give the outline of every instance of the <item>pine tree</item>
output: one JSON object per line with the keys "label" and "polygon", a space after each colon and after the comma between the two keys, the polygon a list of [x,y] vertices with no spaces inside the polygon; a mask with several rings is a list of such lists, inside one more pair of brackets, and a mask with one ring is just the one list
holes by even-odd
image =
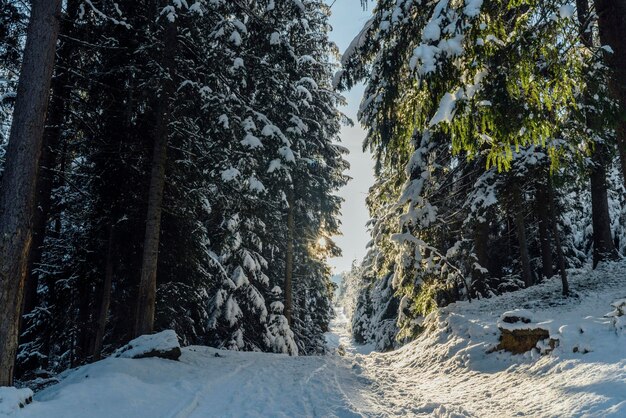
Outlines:
{"label": "pine tree", "polygon": [[0,187],[0,277],[0,303],[2,307],[0,327],[0,385],[12,385],[15,355],[17,350],[19,325],[23,296],[23,291],[32,236],[31,218],[34,212],[37,176],[37,167],[42,149],[43,134],[53,68],[55,49],[59,28],[58,20],[61,6],[61,1],[34,1],[32,7],[13,118],[12,126],[6,154],[6,163]]}

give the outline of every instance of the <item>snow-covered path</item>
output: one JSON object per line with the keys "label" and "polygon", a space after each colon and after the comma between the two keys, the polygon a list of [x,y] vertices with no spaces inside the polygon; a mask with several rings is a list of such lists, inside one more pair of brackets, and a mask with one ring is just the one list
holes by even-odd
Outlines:
{"label": "snow-covered path", "polygon": [[362,395],[369,392],[367,380],[361,377],[358,366],[354,367],[349,359],[338,356],[296,357],[259,353],[247,353],[231,352],[196,346],[183,349],[183,354],[178,362],[158,359],[110,359],[84,367],[74,372],[59,384],[40,393],[33,404],[18,413],[19,417],[75,418],[98,417],[165,417],[169,418],[206,417],[320,417],[324,416],[353,417],[367,416],[367,402]]}
{"label": "snow-covered path", "polygon": [[[345,353],[313,357],[291,357],[273,354],[232,352],[197,346],[184,348],[180,360],[111,358],[68,372],[60,383],[37,394],[34,403],[11,415],[19,417],[71,418],[202,417],[495,417],[626,417],[626,332],[616,332],[611,319],[605,317],[612,301],[626,297],[626,262],[593,272],[582,271],[570,283],[578,296],[572,299],[559,298],[558,280],[493,299],[451,305],[426,319],[425,326],[431,328],[414,342],[394,352],[365,354],[372,348],[354,345],[347,330],[348,320],[340,309],[326,338],[330,347]],[[517,307],[532,309],[537,317],[545,319],[551,335],[560,340],[560,345],[552,354],[541,356],[536,352],[518,356],[490,351],[497,343],[498,334],[496,322],[502,312]]]}
{"label": "snow-covered path", "polygon": [[[103,417],[164,417],[168,418],[219,417],[352,417],[373,416],[369,398],[370,381],[363,377],[361,367],[349,356],[330,355],[326,356],[298,357],[261,353],[245,353],[219,350],[206,347],[195,346],[184,348],[179,362],[159,359],[138,359],[112,358],[74,370],[59,384],[41,392],[35,398],[35,402],[15,415],[21,417],[71,418]],[[327,334],[329,344],[336,349],[340,343],[351,352],[355,350],[346,327],[347,321],[343,312],[338,312],[332,331]]]}
{"label": "snow-covered path", "polygon": [[344,355],[344,353],[349,355],[360,354],[370,354],[374,349],[374,345],[359,345],[355,343],[350,332],[349,318],[346,315],[343,308],[335,306],[334,308],[335,316],[330,325],[330,332],[326,333],[326,343],[332,353]]}

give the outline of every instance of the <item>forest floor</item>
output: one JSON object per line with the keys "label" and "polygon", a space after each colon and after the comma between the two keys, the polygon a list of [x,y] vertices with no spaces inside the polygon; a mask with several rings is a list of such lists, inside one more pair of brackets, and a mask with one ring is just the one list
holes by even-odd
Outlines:
{"label": "forest floor", "polygon": [[[399,416],[472,417],[555,416],[626,417],[626,330],[619,330],[605,314],[611,311],[610,303],[626,297],[626,262],[607,265],[595,271],[582,270],[571,273],[571,284],[574,296],[566,299],[559,296],[559,282],[555,279],[535,287],[495,298],[454,304],[426,318],[423,325],[428,330],[413,343],[391,353],[369,353],[371,347],[353,345],[348,329],[348,320],[339,309],[326,340],[333,354],[313,357],[293,357],[271,354],[231,352],[196,346],[184,348],[180,360],[110,358],[66,373],[60,383],[36,394],[34,402],[21,410],[7,411],[11,416],[56,418],[119,417],[373,417]],[[551,354],[542,355],[536,350],[520,356],[501,352],[488,353],[498,342],[497,322],[502,313],[515,308],[528,309],[561,343]]]}

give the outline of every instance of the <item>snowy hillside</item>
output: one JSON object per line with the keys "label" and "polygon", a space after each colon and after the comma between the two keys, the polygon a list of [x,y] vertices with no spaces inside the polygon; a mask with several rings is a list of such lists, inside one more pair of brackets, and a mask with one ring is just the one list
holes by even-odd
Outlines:
{"label": "snowy hillside", "polygon": [[[626,263],[605,266],[593,272],[581,270],[572,276],[573,299],[561,299],[556,281],[496,298],[452,305],[425,319],[427,331],[416,341],[395,352],[362,354],[368,347],[353,347],[347,332],[347,320],[340,310],[327,340],[330,347],[347,354],[310,357],[290,357],[283,355],[224,351],[198,346],[183,348],[180,360],[111,358],[67,373],[59,384],[37,394],[33,403],[8,415],[18,417],[269,417],[438,416],[442,417],[575,416],[626,417],[626,333],[616,331],[611,318],[603,317],[611,311],[610,303],[626,296]],[[530,311],[561,343],[551,354],[541,355],[536,351],[516,356],[501,352],[486,354],[498,341],[497,320],[503,312],[520,306]]]}

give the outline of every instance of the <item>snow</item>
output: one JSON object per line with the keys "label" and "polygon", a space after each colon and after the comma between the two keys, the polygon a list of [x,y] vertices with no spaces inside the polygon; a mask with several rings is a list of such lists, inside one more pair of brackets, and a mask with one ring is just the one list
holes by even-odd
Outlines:
{"label": "snow", "polygon": [[0,415],[10,415],[18,411],[32,401],[33,391],[27,388],[20,389],[13,387],[0,387]]}
{"label": "snow", "polygon": [[[276,354],[234,352],[196,346],[183,348],[178,362],[154,358],[141,359],[111,358],[69,371],[60,376],[60,383],[36,394],[34,402],[21,410],[11,409],[5,415],[20,417],[70,418],[75,417],[284,417],[299,416],[322,417],[382,417],[389,416],[440,417],[565,416],[626,417],[626,335],[617,331],[615,321],[626,296],[626,262],[602,264],[597,270],[570,270],[570,284],[574,295],[569,298],[560,297],[560,281],[556,277],[540,285],[494,298],[455,303],[427,316],[422,324],[425,330],[417,340],[396,351],[385,353],[370,352],[371,347],[354,345],[349,334],[349,321],[342,308],[337,308],[331,331],[325,335],[331,354],[324,356],[299,357]],[[559,344],[550,354],[540,355],[538,350],[519,355],[492,351],[498,343],[498,320],[510,315],[526,317],[534,322],[542,322]],[[278,327],[284,317],[276,316]]]}
{"label": "snow", "polygon": [[251,134],[247,134],[241,142],[241,144],[251,149],[260,148],[258,147],[263,147],[261,140],[257,137]]}
{"label": "snow", "polygon": [[223,181],[228,182],[233,180],[241,174],[239,170],[233,167],[229,167],[231,168],[225,170],[221,172],[221,177]]}
{"label": "snow", "polygon": [[374,344],[369,344],[361,345],[354,342],[350,330],[350,323],[349,319],[346,315],[344,307],[334,307],[335,317],[331,322],[331,331],[325,334],[326,343],[330,351],[334,353],[351,354],[369,354],[374,351]]}
{"label": "snow", "polygon": [[448,92],[442,98],[440,102],[438,110],[430,121],[428,126],[432,127],[442,122],[446,122],[448,123],[452,122],[456,107],[456,103],[458,94],[452,94]]}
{"label": "snow", "polygon": [[441,29],[439,25],[440,23],[440,19],[435,19],[437,20],[432,20],[428,22],[423,31],[422,40],[426,42],[429,41],[436,41],[440,39],[441,33]]}
{"label": "snow", "polygon": [[562,19],[571,19],[573,18],[575,13],[575,9],[573,5],[569,4],[568,4],[561,6],[559,9],[559,14]]}
{"label": "snow", "polygon": [[244,66],[244,62],[242,58],[238,57],[233,60],[233,68],[236,69],[243,68]]}
{"label": "snow", "polygon": [[464,14],[469,17],[475,17],[479,15],[481,7],[482,7],[483,0],[466,0],[465,3]]}
{"label": "snow", "polygon": [[270,44],[272,45],[276,45],[280,43],[280,34],[277,32],[273,32],[270,36]]}
{"label": "snow", "polygon": [[375,21],[374,16],[366,22],[361,30],[357,35],[351,42],[344,52],[341,59],[341,65],[346,66],[352,58],[353,59],[357,55],[359,50],[364,46],[367,39],[367,34],[372,27]]}
{"label": "snow", "polygon": [[367,403],[364,394],[366,386],[352,367],[352,363],[339,356],[293,357],[277,354],[235,352],[195,346],[185,348],[179,362],[156,359],[109,359],[83,367],[68,374],[62,382],[39,393],[35,402],[15,415],[19,417],[73,418],[152,417],[290,417],[300,416],[359,417],[360,406]]}
{"label": "snow", "polygon": [[264,193],[266,189],[262,182],[257,178],[253,176],[250,176],[248,180],[249,184],[249,189],[254,192],[259,193]]}
{"label": "snow", "polygon": [[[547,323],[536,318],[535,314],[528,310],[524,309],[515,309],[515,310],[504,312],[497,321],[497,327],[501,329],[511,330],[534,329],[549,329],[546,325]],[[510,322],[514,318],[516,322]]]}
{"label": "snow", "polygon": [[[376,383],[375,397],[385,399],[385,413],[392,415],[486,417],[519,416],[547,417],[557,416],[626,417],[626,335],[617,335],[609,318],[604,318],[612,303],[626,295],[626,262],[601,266],[597,271],[571,271],[570,284],[575,296],[567,300],[560,296],[560,282],[556,277],[544,284],[490,299],[453,304],[426,318],[424,325],[428,330],[414,342],[392,353],[385,354],[375,353],[362,359],[361,364],[365,371],[364,375]],[[560,345],[549,355],[540,356],[537,350],[521,355],[498,352],[487,354],[498,342],[497,320],[504,312],[522,307],[537,320],[549,320],[550,338],[559,338]]]}
{"label": "snow", "polygon": [[133,340],[113,353],[113,357],[134,359],[133,358],[141,357],[149,353],[157,351],[162,352],[168,351],[180,347],[177,335],[173,330],[166,330],[156,334],[148,335],[143,335]]}

